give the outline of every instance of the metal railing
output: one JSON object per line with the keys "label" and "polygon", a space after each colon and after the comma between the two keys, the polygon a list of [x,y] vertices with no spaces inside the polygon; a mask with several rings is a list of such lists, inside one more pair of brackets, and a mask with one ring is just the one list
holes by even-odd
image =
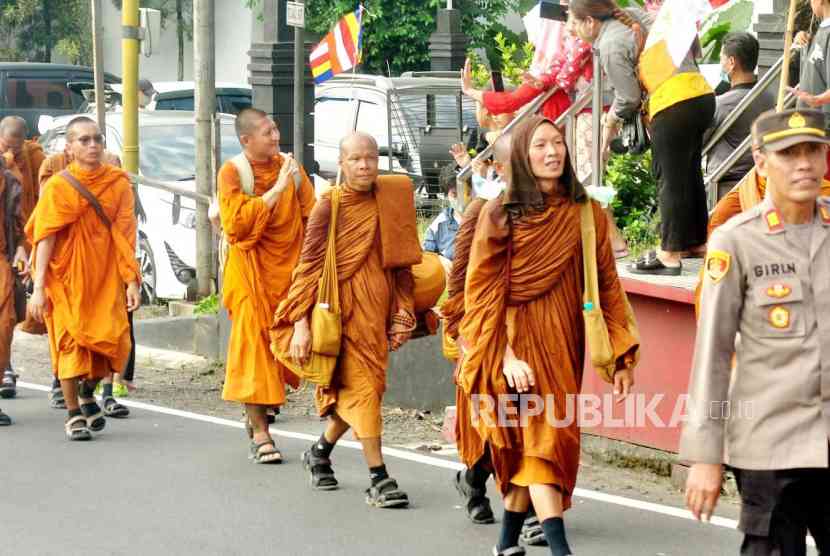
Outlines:
{"label": "metal railing", "polygon": [[168,182],[130,173],[129,176],[131,180],[139,184],[153,188],[158,189],[183,197],[209,204],[212,201],[211,196],[207,195],[183,188],[174,182]]}

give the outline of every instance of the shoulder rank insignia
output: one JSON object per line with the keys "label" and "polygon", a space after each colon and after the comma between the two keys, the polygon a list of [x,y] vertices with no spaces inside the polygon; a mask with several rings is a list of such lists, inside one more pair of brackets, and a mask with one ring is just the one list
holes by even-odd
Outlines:
{"label": "shoulder rank insignia", "polygon": [[790,327],[790,310],[783,306],[778,305],[769,310],[768,320],[771,326],[778,329],[785,329]]}
{"label": "shoulder rank insignia", "polygon": [[766,291],[768,297],[775,299],[782,299],[788,297],[792,292],[791,288],[785,284],[780,283],[776,283],[768,287]]}
{"label": "shoulder rank insignia", "polygon": [[731,262],[731,255],[725,251],[717,250],[708,250],[705,263],[705,270],[706,274],[713,283],[717,283],[728,273]]}
{"label": "shoulder rank insignia", "polygon": [[822,221],[824,225],[830,225],[830,208],[825,204],[819,204],[818,206],[819,210],[819,214]]}
{"label": "shoulder rank insignia", "polygon": [[776,233],[784,230],[784,224],[780,213],[777,208],[773,208],[764,213],[764,218],[768,228],[768,233]]}

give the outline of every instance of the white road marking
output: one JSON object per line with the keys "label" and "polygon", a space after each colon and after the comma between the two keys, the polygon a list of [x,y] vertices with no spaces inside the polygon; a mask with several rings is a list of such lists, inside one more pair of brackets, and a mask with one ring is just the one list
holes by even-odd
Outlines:
{"label": "white road marking", "polygon": [[[619,496],[582,488],[575,488],[573,496],[582,498],[683,519],[695,520],[689,510]],[[244,429],[244,422],[216,417],[119,398],[119,403],[131,408],[239,429]],[[385,455],[404,460],[450,470],[462,470],[466,468],[462,463],[420,454],[394,448],[384,447],[382,450]],[[320,436],[309,434],[282,430],[271,427],[269,431],[281,437],[315,442]],[[732,529],[737,529],[737,520],[714,516],[709,523],[715,526]],[[51,391],[51,387],[25,382],[18,382],[18,387],[45,392]],[[338,445],[361,451],[360,442],[341,440]],[[815,546],[814,539],[808,538],[808,545]]]}

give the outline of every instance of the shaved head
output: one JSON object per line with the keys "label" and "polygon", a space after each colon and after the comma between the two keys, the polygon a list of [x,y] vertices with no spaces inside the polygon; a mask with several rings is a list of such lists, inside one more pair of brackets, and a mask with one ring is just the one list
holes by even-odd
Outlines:
{"label": "shaved head", "polygon": [[26,121],[22,117],[16,116],[6,116],[0,123],[0,133],[4,138],[8,135],[15,136],[21,136],[25,137],[28,133],[28,127]]}
{"label": "shaved head", "polygon": [[350,149],[368,148],[377,153],[379,150],[377,142],[374,137],[367,133],[360,131],[353,131],[341,139],[339,145],[340,155],[341,159],[346,157]]}
{"label": "shaved head", "polygon": [[248,107],[242,109],[238,114],[235,121],[235,130],[238,138],[241,139],[243,135],[252,135],[263,118],[267,118],[269,116],[263,111],[252,107]]}
{"label": "shaved head", "polygon": [[91,118],[86,116],[80,116],[72,119],[67,125],[65,134],[67,143],[72,141],[77,135],[80,126],[93,125],[97,131],[98,127],[97,122]]}

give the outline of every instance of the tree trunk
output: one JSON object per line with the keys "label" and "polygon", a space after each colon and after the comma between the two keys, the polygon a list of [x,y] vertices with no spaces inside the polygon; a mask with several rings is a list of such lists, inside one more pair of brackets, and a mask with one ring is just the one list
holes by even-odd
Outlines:
{"label": "tree trunk", "polygon": [[45,27],[44,31],[45,37],[45,52],[42,60],[47,63],[51,63],[52,41],[52,30],[51,25],[52,21],[51,12],[51,0],[44,0],[43,5],[43,14]]}
{"label": "tree trunk", "polygon": [[176,20],[177,30],[178,52],[178,81],[184,81],[184,28],[183,5],[184,0],[176,0]]}

